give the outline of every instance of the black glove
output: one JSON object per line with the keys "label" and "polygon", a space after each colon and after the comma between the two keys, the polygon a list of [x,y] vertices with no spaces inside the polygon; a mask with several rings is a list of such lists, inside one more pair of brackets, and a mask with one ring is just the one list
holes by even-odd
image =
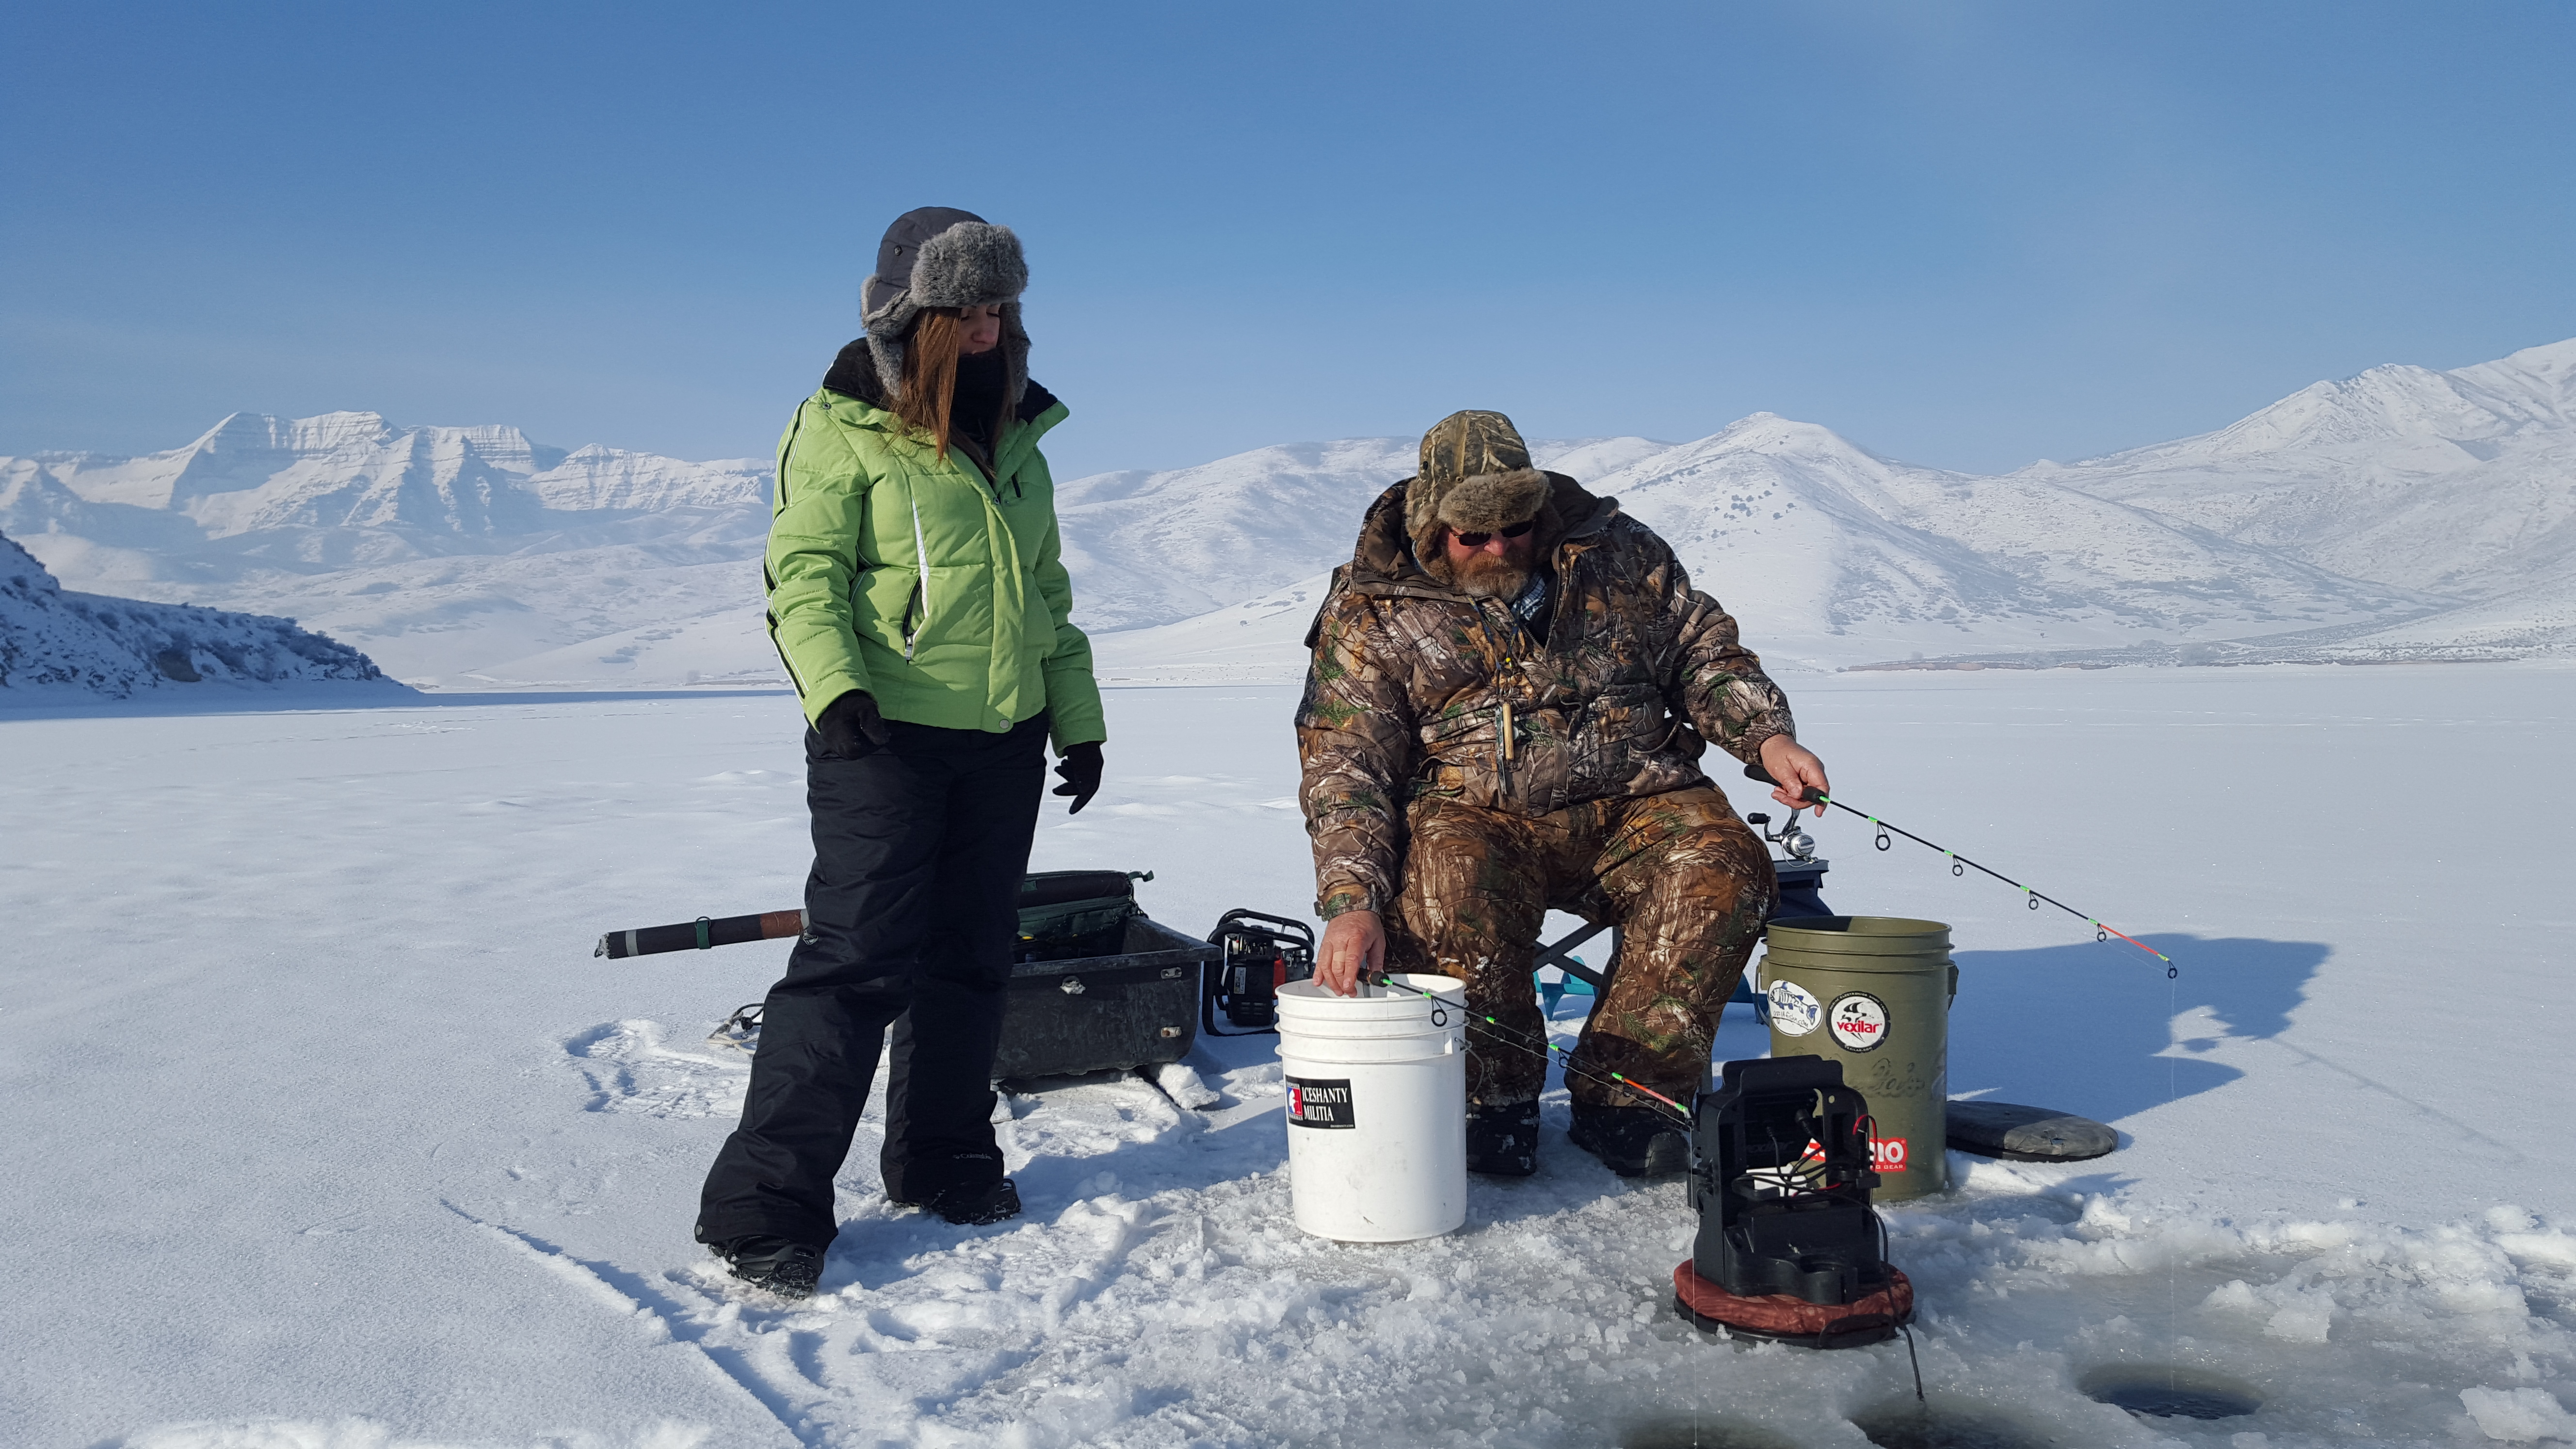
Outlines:
{"label": "black glove", "polygon": [[871,695],[864,691],[850,691],[835,698],[825,709],[814,725],[827,759],[852,759],[860,756],[862,740],[872,747],[882,748],[891,742],[892,734]]}
{"label": "black glove", "polygon": [[1101,784],[1104,766],[1100,743],[1090,742],[1068,746],[1055,768],[1064,783],[1051,792],[1055,795],[1073,797],[1068,814],[1077,814],[1096,794]]}

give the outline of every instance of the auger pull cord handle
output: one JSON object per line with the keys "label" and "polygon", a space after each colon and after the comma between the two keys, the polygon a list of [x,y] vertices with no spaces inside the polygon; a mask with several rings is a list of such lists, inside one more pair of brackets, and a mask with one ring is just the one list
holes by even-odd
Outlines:
{"label": "auger pull cord handle", "polygon": [[[1964,868],[1971,868],[2023,892],[2029,909],[2036,911],[2043,901],[2095,927],[2097,943],[2115,936],[2166,963],[2168,980],[2178,977],[2178,965],[2166,954],[2080,911],[1977,862],[1852,807],[1811,786],[1801,793],[1806,802],[1844,811],[1870,823],[1877,832],[1875,843],[1881,851],[1892,847],[1891,835],[1900,835],[1937,852],[1950,861],[1953,875],[1964,875]],[[1743,773],[1747,778],[1779,788],[1780,782],[1758,763],[1745,764]]]}

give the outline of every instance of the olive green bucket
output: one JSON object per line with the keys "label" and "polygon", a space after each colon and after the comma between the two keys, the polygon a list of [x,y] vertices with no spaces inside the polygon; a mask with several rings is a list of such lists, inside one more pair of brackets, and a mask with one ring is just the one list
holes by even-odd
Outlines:
{"label": "olive green bucket", "polygon": [[1882,1182],[1873,1197],[1888,1202],[1946,1191],[1947,1014],[1958,982],[1946,923],[1903,918],[1830,916],[1781,919],[1769,923],[1759,980],[1768,999],[1773,1056],[1813,1055],[1841,1063],[1844,1081],[1860,1091],[1874,1120],[1872,1152]]}

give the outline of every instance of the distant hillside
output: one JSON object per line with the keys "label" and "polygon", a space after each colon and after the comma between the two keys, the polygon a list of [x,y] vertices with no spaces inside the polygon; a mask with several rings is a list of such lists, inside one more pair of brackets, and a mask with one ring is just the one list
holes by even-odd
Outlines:
{"label": "distant hillside", "polygon": [[218,682],[245,684],[383,681],[383,675],[363,653],[282,619],[64,591],[32,555],[0,534],[0,682],[1,698],[33,692],[80,693],[122,698],[138,692]]}

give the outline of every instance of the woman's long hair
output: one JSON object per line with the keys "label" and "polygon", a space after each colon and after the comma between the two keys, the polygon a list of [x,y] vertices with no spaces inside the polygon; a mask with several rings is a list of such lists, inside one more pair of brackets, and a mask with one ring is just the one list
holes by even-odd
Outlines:
{"label": "woman's long hair", "polygon": [[[955,389],[962,336],[962,308],[924,308],[905,341],[901,383],[891,411],[910,429],[931,439],[942,456],[951,444]],[[998,443],[1007,399],[992,421],[986,437]]]}

